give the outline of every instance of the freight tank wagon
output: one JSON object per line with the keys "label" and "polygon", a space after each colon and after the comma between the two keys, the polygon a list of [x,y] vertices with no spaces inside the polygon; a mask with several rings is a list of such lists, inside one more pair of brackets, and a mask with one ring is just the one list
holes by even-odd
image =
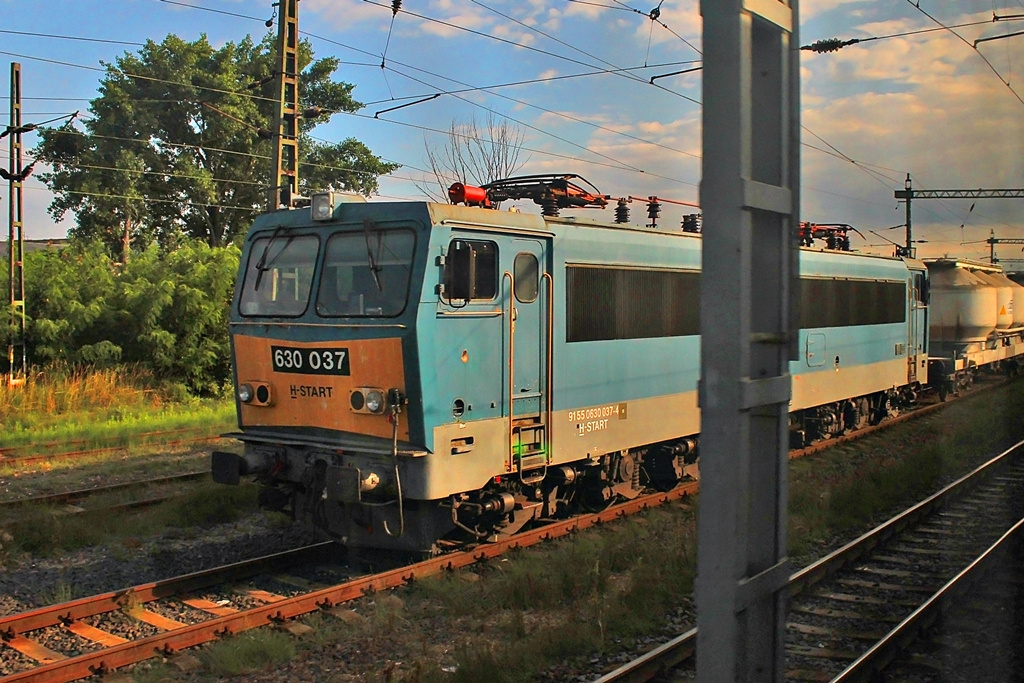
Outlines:
{"label": "freight tank wagon", "polygon": [[[347,545],[431,551],[451,542],[490,538],[515,532],[529,521],[638,495],[644,488],[674,486],[696,459],[699,418],[697,387],[699,372],[700,236],[596,222],[422,202],[338,204],[316,197],[312,209],[281,211],[258,218],[245,242],[231,318],[239,426],[245,454],[213,453],[214,479],[237,484],[241,475],[255,474],[263,486],[260,502],[316,526]],[[799,442],[835,434],[883,417],[914,397],[925,346],[923,267],[913,262],[804,248],[801,252],[804,328],[800,333],[801,357],[793,362],[793,433]]]}
{"label": "freight tank wagon", "polygon": [[943,259],[928,260],[933,300],[930,323],[929,380],[943,398],[949,393],[957,393],[970,384],[979,371],[1004,371],[1014,375],[1018,372],[1024,352],[1024,287],[1006,277],[999,266],[967,259]]}

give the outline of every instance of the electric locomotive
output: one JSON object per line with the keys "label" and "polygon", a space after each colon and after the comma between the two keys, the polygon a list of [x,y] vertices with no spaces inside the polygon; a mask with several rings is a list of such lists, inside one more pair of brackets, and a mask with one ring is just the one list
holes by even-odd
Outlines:
{"label": "electric locomotive", "polygon": [[[579,186],[576,176],[529,176],[472,188],[457,183],[450,192],[453,204],[349,202],[329,193],[312,196],[310,207],[259,216],[246,238],[231,314],[231,332],[242,456],[215,451],[212,463],[215,481],[230,484],[251,473],[262,484],[261,504],[288,512],[349,546],[435,551],[449,543],[489,539],[513,533],[532,520],[558,516],[575,507],[596,508],[651,487],[669,488],[693,471],[698,452],[700,343],[699,330],[701,237],[693,232],[672,232],[556,215],[561,208],[605,207],[608,198]],[[839,433],[880,419],[913,399],[926,371],[926,268],[916,261],[805,247],[801,249],[801,357],[793,362],[792,434],[799,443]],[[496,210],[490,203],[513,196],[531,196],[543,206],[543,216]]]}

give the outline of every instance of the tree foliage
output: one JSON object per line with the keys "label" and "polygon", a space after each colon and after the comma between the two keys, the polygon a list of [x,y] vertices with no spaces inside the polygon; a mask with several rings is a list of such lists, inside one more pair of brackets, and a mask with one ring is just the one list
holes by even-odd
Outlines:
{"label": "tree foliage", "polygon": [[[60,128],[40,129],[41,142],[34,153],[53,170],[39,176],[56,195],[48,211],[58,220],[71,211],[77,218],[71,236],[101,240],[112,253],[125,253],[132,246],[144,248],[156,239],[167,245],[183,238],[200,238],[212,246],[224,246],[239,237],[266,203],[274,141],[268,136],[277,106],[274,86],[275,42],[270,34],[258,43],[249,38],[214,49],[204,35],[191,43],[170,34],[162,43],[150,41],[135,54],[127,53],[108,65],[99,87],[100,95],[90,103],[90,116],[77,126],[73,121]],[[377,189],[378,177],[398,167],[374,156],[366,146],[351,138],[334,145],[315,141],[308,135],[318,120],[300,120],[300,193],[318,187],[370,194]],[[352,85],[331,80],[340,63],[333,56],[316,60],[307,41],[299,48],[301,109],[317,106],[327,113],[357,111],[362,105],[352,98]]]}
{"label": "tree foliage", "polygon": [[427,160],[437,185],[436,189],[431,185],[417,185],[418,189],[438,201],[448,202],[448,188],[456,182],[478,185],[513,176],[527,160],[519,161],[525,136],[523,131],[507,121],[497,122],[489,115],[484,126],[479,126],[474,118],[466,123],[451,122],[446,141],[441,146],[431,146],[425,139],[424,144]]}
{"label": "tree foliage", "polygon": [[[197,239],[179,244],[172,252],[152,246],[136,254],[127,264],[116,263],[101,242],[77,242],[71,247],[30,252],[25,256],[27,339],[26,347],[31,365],[42,366],[55,363],[104,367],[128,362],[150,368],[156,376],[185,385],[194,394],[216,393],[230,377],[230,348],[228,330],[228,312],[240,254],[235,246],[214,248]],[[6,347],[12,330],[7,325],[0,329],[0,342]]]}

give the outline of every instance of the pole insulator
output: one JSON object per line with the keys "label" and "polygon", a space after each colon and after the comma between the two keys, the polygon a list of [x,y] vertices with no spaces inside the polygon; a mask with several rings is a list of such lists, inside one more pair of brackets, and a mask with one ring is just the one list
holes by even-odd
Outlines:
{"label": "pole insulator", "polygon": [[621,224],[629,222],[629,208],[628,206],[629,200],[625,198],[618,198],[615,211],[615,222]]}
{"label": "pole insulator", "polygon": [[657,219],[659,217],[661,210],[661,204],[656,196],[649,197],[648,210],[648,217],[651,221],[648,227],[656,227]]}

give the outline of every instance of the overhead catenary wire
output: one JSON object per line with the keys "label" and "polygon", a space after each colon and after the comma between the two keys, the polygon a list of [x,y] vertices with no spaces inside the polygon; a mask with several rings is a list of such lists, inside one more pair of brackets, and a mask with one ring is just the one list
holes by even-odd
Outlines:
{"label": "overhead catenary wire", "polygon": [[[235,94],[244,97],[250,97],[254,99],[262,99],[266,100],[270,98],[264,98],[244,93],[232,91],[227,91],[220,89],[206,88],[202,86],[195,86],[191,84],[169,81],[165,79],[159,79],[131,74],[118,70],[118,72],[130,77],[135,77],[144,78],[161,82],[165,82],[186,87],[194,87],[201,90],[209,90],[217,92],[225,92],[231,94]],[[606,164],[598,162],[585,162],[588,163],[594,163],[598,165],[606,166],[612,168],[622,168],[636,172],[644,173],[652,177],[656,177],[678,183],[689,185],[695,185],[695,183],[691,183],[677,178],[673,178],[652,173],[635,167],[631,168],[625,167],[621,164]],[[567,155],[562,155],[540,150],[526,150],[533,152],[563,158],[570,158],[582,161],[576,157],[572,157]],[[107,70],[94,67],[64,62],[57,62],[57,63],[76,67],[105,72]],[[646,142],[650,144],[659,144],[639,138],[638,136],[633,136],[602,126],[595,126],[604,129],[631,137],[640,141]],[[306,34],[318,39],[339,44],[347,48],[359,50],[356,48],[338,43],[329,39],[324,38],[320,36],[315,36],[311,34]],[[430,85],[423,81],[397,71],[393,67],[389,67],[397,73],[425,85]],[[558,136],[554,136],[555,138],[572,145],[586,149],[586,148],[570,141],[562,139]],[[505,115],[488,108],[484,107],[484,109],[492,112],[500,116],[506,117]],[[676,150],[682,153],[687,154],[696,158],[700,156],[680,150]],[[569,117],[582,123],[586,123],[589,125],[595,125],[580,119],[575,119],[575,117]],[[513,101],[524,104],[530,104],[514,99],[516,98],[506,98]],[[482,106],[462,98],[458,98],[476,106]],[[232,150],[219,150],[229,153],[238,153]],[[430,131],[445,133],[443,131],[439,131],[436,129],[426,129]],[[845,157],[846,160],[856,164],[856,162],[848,157]],[[190,145],[193,147],[200,147],[210,149],[210,148],[202,146]],[[44,58],[37,58],[46,61],[57,61],[55,60],[47,60]],[[507,97],[499,94],[495,94],[500,97]],[[545,131],[538,131],[546,134],[550,134]],[[610,159],[612,159],[606,155],[600,155]],[[432,74],[439,77],[446,78],[436,74]],[[425,130],[425,127],[418,127]],[[0,51],[0,55],[4,52]],[[532,127],[536,130],[540,130],[536,128]],[[447,79],[456,82],[452,79]],[[516,119],[509,119],[514,121]],[[808,132],[814,133],[808,130]],[[821,138],[815,134],[815,136]]]}
{"label": "overhead catenary wire", "polygon": [[[159,140],[159,144],[174,147],[199,149],[269,161],[271,155],[263,155],[222,148],[163,140]],[[68,134],[127,142],[132,142],[150,146],[154,145],[153,140],[103,135],[72,130],[52,129],[51,133]],[[350,172],[358,174],[374,174],[374,172],[358,169],[351,167],[337,166],[305,161],[301,161],[300,166]],[[407,164],[401,166],[422,172],[426,171]],[[390,175],[388,176],[403,180],[416,181],[412,178],[406,178]],[[96,167],[108,170],[123,170],[107,167]],[[246,181],[223,180],[227,182],[250,182]],[[329,144],[335,144],[328,140],[318,139]],[[383,159],[392,163],[401,163],[388,160]]]}
{"label": "overhead catenary wire", "polygon": [[[443,26],[494,40],[517,48],[534,52],[594,69],[594,65],[570,57],[520,43],[450,22],[405,10],[401,10],[408,15],[426,21],[436,23]],[[695,102],[693,99],[664,87],[655,84],[656,87],[679,97]],[[389,9],[389,5],[373,0],[362,0],[365,3]],[[642,79],[623,73],[623,77],[650,85]],[[305,33],[305,35],[313,36],[313,34]]]}
{"label": "overhead catenary wire", "polygon": [[862,38],[856,38],[845,40],[835,38],[819,40],[807,45],[801,46],[800,50],[815,52],[832,52],[847,46],[868,42],[935,32],[967,27],[990,24],[991,20],[982,20],[952,25],[948,27],[942,26],[937,27]]}
{"label": "overhead catenary wire", "polygon": [[1010,91],[1019,102],[1024,106],[1024,99],[999,72],[977,47],[958,33],[952,28],[947,26],[934,17],[921,7],[918,0],[906,0],[910,4],[932,21],[942,28],[947,30],[975,52],[985,63],[989,68]]}
{"label": "overhead catenary wire", "polygon": [[[634,169],[617,164],[588,160],[583,160],[577,157],[544,150],[525,148],[523,150],[528,152],[542,154],[556,158],[569,159],[583,163],[625,171],[640,173],[647,176],[670,181],[678,184],[695,186],[697,183],[691,183],[680,179],[662,175],[640,169]],[[369,115],[352,112],[342,112],[343,115],[366,119],[379,121],[423,131],[449,135],[451,130],[444,130],[397,120],[384,118],[376,119]],[[470,136],[462,135],[457,133],[457,136],[469,139],[480,139]]]}
{"label": "overhead catenary wire", "polygon": [[0,34],[17,35],[22,36],[48,38],[108,44],[113,44],[144,47],[145,43],[129,41],[65,35],[46,33],[21,31],[6,29],[0,29]]}
{"label": "overhead catenary wire", "polygon": [[106,68],[97,67],[30,55],[21,54],[0,50],[0,54],[11,56],[18,58],[44,62],[64,66],[108,73],[114,72],[129,78],[136,78],[166,84],[223,94],[234,95],[239,97],[272,102],[277,102],[272,98],[264,97],[249,93],[182,82],[126,72],[110,65]]}
{"label": "overhead catenary wire", "polygon": [[[412,16],[416,16],[425,20],[432,21],[454,28],[485,36],[503,42],[509,43],[512,42],[495,36],[481,32],[479,32],[456,25],[454,25],[449,22],[444,22],[444,21],[418,15],[414,13],[408,13]],[[826,141],[822,138],[805,127],[804,127],[807,131],[819,139],[824,143],[828,145],[838,153],[842,156],[839,158],[845,158],[846,161],[853,164],[859,168],[864,172],[868,173],[869,176],[873,177],[880,182],[882,182],[879,178],[875,177],[870,170],[864,168],[864,166],[856,161],[840,152],[837,148]],[[625,10],[640,14],[644,14],[644,13],[621,2],[615,0],[617,4],[621,6]],[[338,41],[331,41],[321,36],[315,36],[306,32],[306,35],[330,42],[334,42],[347,48],[354,49],[358,49],[342,44],[336,42]],[[570,61],[577,61],[570,58],[558,55],[551,53],[547,53],[550,55],[562,59],[566,59]],[[387,7],[381,3],[377,2],[373,2],[373,0],[363,0],[365,2],[383,7]],[[700,104],[699,100],[691,98],[686,98],[698,104]],[[813,147],[813,146],[807,145],[813,149],[818,149]],[[546,52],[541,50],[536,50],[540,52]],[[655,87],[661,87],[660,85]],[[674,92],[669,90],[668,92]],[[407,12],[407,10],[402,10]],[[498,115],[503,115],[499,113]]]}
{"label": "overhead catenary wire", "polygon": [[[847,156],[844,160],[843,156],[833,155],[849,163],[854,163],[858,165],[868,165],[863,162],[859,162],[851,159]],[[208,8],[197,8],[193,6],[186,5],[185,3],[173,3],[173,2],[169,4],[178,4],[198,9],[210,9]],[[816,147],[812,145],[807,146],[811,148],[824,153],[829,153],[822,150],[820,150]],[[257,20],[263,20],[257,17],[252,17],[252,19]],[[623,8],[624,11],[632,11],[634,10]],[[696,158],[699,158],[699,155],[692,155]],[[931,30],[943,30],[941,29],[928,29]],[[225,13],[228,14],[236,14],[234,13]],[[238,16],[245,16],[243,15],[235,15]],[[595,2],[590,4],[596,4]]]}
{"label": "overhead catenary wire", "polygon": [[[493,92],[487,87],[476,87],[448,76],[436,73],[414,66],[391,60],[388,69],[428,87],[433,87],[431,84],[399,72],[391,65],[395,64],[410,69],[466,87],[466,92],[481,91],[507,100],[516,104],[533,108],[553,115],[597,128],[656,146],[665,147],[665,145],[575,117],[499,93]],[[365,54],[373,54],[359,48],[328,38],[307,32],[302,32],[307,36],[357,52]],[[669,147],[667,148],[699,159],[699,156],[685,151]],[[444,91],[442,94],[456,94],[464,91]],[[683,96],[688,100],[700,105],[700,101]],[[473,106],[481,106],[477,102],[467,101]],[[599,70],[598,73],[605,73],[607,70]]]}
{"label": "overhead catenary wire", "polygon": [[[178,82],[137,74],[133,74],[110,66],[110,69],[114,69],[116,72],[132,78],[138,78],[175,85],[179,85],[183,87],[190,87],[202,90],[224,94],[232,94],[237,96],[266,101],[275,101],[269,98],[253,95],[249,93],[214,88],[187,83]],[[538,107],[537,108],[550,113],[566,117],[579,122],[595,126],[610,132],[625,135],[633,139],[664,147],[664,145],[643,139],[638,136],[634,136],[603,126],[597,126],[587,121]],[[37,59],[43,61],[47,61],[68,66],[93,70],[104,72],[109,72],[108,69],[86,65],[76,64],[69,62],[62,62],[55,60],[49,60],[45,58],[22,55],[15,55],[23,58],[32,59]],[[574,143],[558,136],[553,136],[557,139],[603,157],[610,158],[576,143]],[[327,39],[323,37],[306,33],[311,37],[335,43],[347,48],[356,50],[368,54],[373,54],[368,52]],[[214,11],[209,8],[202,7],[173,2],[170,0],[159,0],[171,4],[176,4],[193,9],[207,10]],[[545,134],[551,135],[550,133],[541,129],[515,120],[510,118],[511,120]],[[225,13],[234,16],[254,20],[259,20],[259,18],[235,13]],[[616,67],[615,69],[603,71],[602,73],[621,73],[627,70]],[[392,70],[408,78],[411,78],[422,84],[429,85],[422,81],[396,71],[392,67]],[[525,102],[511,98],[507,98],[519,104],[531,106],[536,106]],[[508,118],[507,116],[499,112],[490,109],[486,109],[502,117]],[[697,156],[683,150],[674,150],[690,156]],[[482,106],[464,99],[462,100],[475,106]],[[695,99],[683,96],[686,99],[699,104]],[[254,125],[245,122],[239,121],[243,123],[247,125]],[[12,54],[1,51],[0,54]],[[634,78],[634,80],[643,81],[643,79]],[[260,127],[252,126],[258,130]],[[370,0],[363,0],[369,3]],[[431,74],[440,77],[438,74]],[[634,170],[641,170],[634,167]],[[370,3],[374,5],[380,3]]]}

